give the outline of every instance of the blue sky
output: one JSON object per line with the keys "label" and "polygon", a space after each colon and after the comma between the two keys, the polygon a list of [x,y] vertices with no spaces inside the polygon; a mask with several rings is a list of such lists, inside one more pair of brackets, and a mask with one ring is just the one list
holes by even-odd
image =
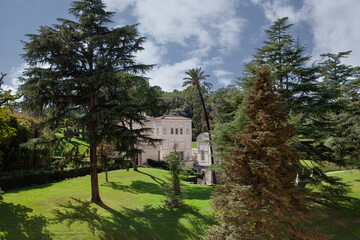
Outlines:
{"label": "blue sky", "polygon": [[[148,73],[151,85],[158,85],[167,91],[181,88],[185,72],[191,68],[202,67],[206,74],[210,75],[208,81],[212,83],[215,89],[235,83],[237,77],[241,77],[244,64],[250,60],[257,47],[261,47],[265,38],[264,29],[268,28],[272,22],[286,15],[293,24],[292,33],[295,38],[299,38],[301,44],[307,46],[306,52],[314,57],[311,62],[318,60],[321,53],[353,50],[352,54],[345,62],[355,66],[360,65],[360,19],[358,15],[360,11],[360,0],[202,0],[104,0],[110,11],[116,12],[111,27],[121,26],[128,24],[139,24],[138,28],[142,36],[146,36],[145,50],[138,55],[138,61],[149,64],[157,64],[155,68]],[[20,56],[23,52],[22,40],[27,41],[25,34],[35,33],[41,25],[51,25],[57,23],[56,18],[72,18],[67,12],[72,0],[1,0],[0,5],[1,12],[0,17],[0,72],[8,74],[3,85],[5,89],[16,89],[20,83],[18,79],[26,65]]]}

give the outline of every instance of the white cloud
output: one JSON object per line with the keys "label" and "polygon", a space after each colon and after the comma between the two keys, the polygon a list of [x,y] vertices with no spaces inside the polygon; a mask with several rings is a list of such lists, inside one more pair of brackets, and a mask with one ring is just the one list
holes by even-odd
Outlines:
{"label": "white cloud", "polygon": [[173,64],[164,64],[160,66],[157,66],[148,74],[150,78],[150,85],[156,85],[161,86],[164,91],[171,91],[175,89],[182,89],[183,79],[186,77],[185,72],[194,67],[194,66],[198,66],[200,62],[200,58],[192,58]]}
{"label": "white cloud", "polygon": [[[239,48],[241,40],[241,33],[244,28],[246,21],[240,17],[236,9],[237,0],[208,0],[205,2],[201,0],[186,1],[182,0],[104,0],[111,11],[127,11],[134,17],[139,24],[138,28],[141,34],[147,36],[150,42],[144,45],[146,51],[138,55],[138,60],[147,63],[157,63],[158,65],[150,74],[152,84],[160,85],[165,90],[172,90],[181,87],[183,77],[179,77],[183,72],[200,64],[203,66],[209,65],[222,64],[222,57],[228,54],[233,50]],[[179,78],[180,84],[173,83],[173,78]],[[173,55],[176,55],[177,59],[175,63],[170,61],[174,61]],[[216,57],[211,57],[215,54],[220,54]]]}
{"label": "white cloud", "polygon": [[218,78],[218,82],[226,86],[228,86],[230,83],[231,85],[233,74],[232,72],[221,70],[223,69],[213,70],[214,75]]}
{"label": "white cloud", "polygon": [[360,41],[360,31],[357,30],[360,25],[359,11],[360,13],[360,1],[356,0],[346,0],[342,1],[332,0],[320,0],[316,1],[306,0],[305,5],[312,9],[311,13],[311,17],[309,20],[313,26],[314,45],[313,53],[314,57],[320,56],[319,54],[328,52],[335,53],[342,51],[353,50],[352,54],[344,62],[356,66],[360,66],[360,45],[358,44]]}
{"label": "white cloud", "polygon": [[260,5],[264,10],[265,17],[270,21],[273,22],[280,18],[284,17],[288,17],[290,22],[293,23],[297,23],[308,18],[309,15],[311,10],[308,5],[305,4],[301,9],[295,9],[295,8],[292,1],[288,0],[251,0],[251,2],[257,5]]}
{"label": "white cloud", "polygon": [[12,90],[14,93],[20,85],[21,83],[19,79],[19,77],[21,77],[24,71],[28,66],[26,63],[23,63],[23,64],[17,67],[12,67],[9,73],[4,79],[4,83],[1,87],[5,90]]}
{"label": "white cloud", "polygon": [[143,44],[144,50],[138,53],[136,58],[140,63],[149,64],[160,64],[164,55],[167,53],[167,49],[163,46],[157,44],[150,40],[148,40]]}
{"label": "white cloud", "polygon": [[135,3],[134,2],[133,0],[120,0],[122,1],[114,0],[104,0],[104,2],[108,8],[109,9],[112,11],[117,11],[121,12],[123,11],[131,5]]}
{"label": "white cloud", "polygon": [[[176,43],[185,46],[194,46],[202,48],[208,48],[217,45],[225,46],[230,45],[233,47],[237,45],[239,40],[237,37],[235,42],[233,35],[237,35],[242,29],[243,20],[237,17],[234,7],[234,1],[230,0],[208,0],[205,7],[203,1],[199,0],[188,1],[176,0],[169,1],[167,0],[137,0],[132,13],[136,16],[140,23],[139,29],[143,34],[153,36],[156,41],[161,44],[170,43]],[[227,41],[222,41],[225,37]]]}
{"label": "white cloud", "polygon": [[319,59],[319,55],[322,53],[336,53],[343,51],[351,50],[353,51],[349,58],[343,62],[357,66],[360,65],[360,45],[358,44],[360,41],[360,31],[357,31],[358,27],[360,24],[360,18],[358,17],[360,10],[360,0],[345,0],[341,1],[337,0],[304,0],[301,9],[295,9],[293,2],[289,0],[273,0],[269,1],[263,0],[251,0],[251,2],[262,7],[266,18],[271,21],[274,21],[279,18],[287,16],[291,23],[297,23],[301,21],[306,21],[312,28],[314,44],[313,53],[314,59]]}

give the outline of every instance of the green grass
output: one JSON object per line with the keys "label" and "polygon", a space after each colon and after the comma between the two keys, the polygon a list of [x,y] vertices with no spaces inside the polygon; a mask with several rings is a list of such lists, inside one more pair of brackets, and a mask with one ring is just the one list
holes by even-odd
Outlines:
{"label": "green grass", "polygon": [[313,209],[321,215],[318,220],[313,222],[312,226],[314,230],[319,231],[326,234],[332,238],[329,239],[354,240],[360,240],[360,171],[346,171],[344,172],[330,173],[329,175],[343,179],[342,182],[348,183],[351,187],[351,192],[344,198],[339,200],[336,204],[330,203],[320,207]]}
{"label": "green grass", "polygon": [[192,142],[192,148],[197,148],[198,147],[197,142]]}
{"label": "green grass", "polygon": [[179,209],[173,209],[165,208],[163,202],[164,198],[162,187],[169,172],[163,170],[139,168],[139,172],[120,170],[109,172],[109,183],[105,183],[103,173],[99,175],[100,193],[104,204],[99,204],[90,203],[90,176],[10,191],[5,193],[4,202],[0,203],[0,239],[130,239],[199,239],[207,227],[214,222],[210,212],[209,200],[212,187],[196,185],[186,185],[187,191],[186,205]]}
{"label": "green grass", "polygon": [[[207,227],[215,222],[211,214],[209,202],[212,187],[196,185],[186,185],[187,191],[186,205],[179,209],[166,208],[163,203],[164,197],[162,187],[168,175],[167,171],[158,169],[140,168],[139,172],[120,170],[109,172],[109,183],[105,183],[103,173],[99,175],[100,192],[104,204],[94,204],[89,202],[90,196],[90,176],[10,191],[4,194],[4,200],[0,205],[0,239],[157,239],[199,239],[204,233]],[[348,171],[331,174],[352,185],[352,191],[338,205],[330,204],[312,209],[315,213],[319,213],[320,217],[307,226],[315,231],[327,234],[333,239],[350,240],[360,239],[360,171]]]}
{"label": "green grass", "polygon": [[314,162],[309,160],[301,160],[302,165],[308,168],[310,167],[314,167],[314,166],[318,167],[324,172],[328,172],[337,171],[346,170],[346,168],[342,167],[339,166],[334,163],[328,162],[324,162],[320,164]]}

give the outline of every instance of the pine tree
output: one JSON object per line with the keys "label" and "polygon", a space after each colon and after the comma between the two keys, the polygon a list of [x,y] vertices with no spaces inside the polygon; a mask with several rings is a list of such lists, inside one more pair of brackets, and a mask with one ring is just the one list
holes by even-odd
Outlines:
{"label": "pine tree", "polygon": [[321,55],[324,61],[320,63],[320,73],[323,78],[322,86],[324,90],[324,99],[326,99],[327,105],[323,115],[327,117],[331,130],[326,141],[326,145],[333,149],[337,158],[341,163],[355,165],[359,166],[360,152],[360,139],[359,135],[360,131],[359,120],[360,122],[359,107],[359,72],[360,68],[344,64],[342,60],[350,55],[351,51],[334,54],[329,53]]}
{"label": "pine tree", "polygon": [[[87,126],[90,149],[92,202],[101,203],[99,191],[97,171],[97,146],[104,139],[111,141],[120,139],[126,135],[122,131],[127,131],[126,127],[117,124],[125,119],[130,119],[141,124],[143,118],[138,111],[138,107],[127,93],[121,80],[131,81],[137,78],[147,79],[143,76],[147,70],[151,69],[151,65],[136,64],[134,55],[139,51],[143,50],[142,45],[145,39],[139,36],[135,25],[109,29],[110,18],[114,13],[105,11],[106,5],[100,0],[83,0],[74,1],[69,11],[76,20],[58,19],[59,23],[51,27],[42,25],[38,34],[28,34],[29,42],[25,42],[25,53],[23,57],[30,67],[25,72],[22,88],[25,94],[25,106],[40,111],[46,108],[51,110],[52,121],[58,121],[64,118],[68,112],[75,110],[82,109],[86,114],[77,120],[79,126]],[[120,77],[122,73],[131,74],[131,76]]]}
{"label": "pine tree", "polygon": [[273,73],[274,81],[277,91],[279,91],[286,102],[288,111],[302,112],[306,110],[306,106],[313,100],[311,94],[317,91],[317,77],[316,75],[317,67],[315,66],[308,67],[307,64],[311,57],[304,54],[305,46],[300,45],[299,41],[297,41],[288,33],[293,24],[288,24],[288,18],[284,17],[276,21],[266,30],[267,40],[265,40],[263,46],[257,49],[257,51],[252,61],[246,65],[245,77],[240,80],[244,89],[251,89],[253,78],[256,74],[256,70],[263,64],[267,64]]}
{"label": "pine tree", "polygon": [[221,224],[220,226],[212,226],[208,232],[208,239],[295,239],[299,240],[310,239],[319,239],[309,232],[300,227],[307,219],[308,215],[306,211],[308,191],[295,185],[295,178],[299,168],[299,156],[291,145],[290,140],[295,131],[294,127],[287,123],[288,117],[284,109],[285,105],[279,96],[274,93],[273,80],[268,66],[262,66],[257,72],[257,76],[253,82],[253,88],[251,93],[248,97],[244,112],[250,120],[243,131],[236,134],[236,146],[230,149],[224,160],[224,167],[226,175],[223,179],[223,185],[217,185],[212,201],[212,205]]}
{"label": "pine tree", "polygon": [[323,87],[318,79],[321,67],[314,64],[308,67],[308,61],[312,58],[304,54],[305,46],[300,45],[299,41],[294,39],[289,33],[292,25],[287,22],[288,18],[285,17],[277,20],[265,31],[268,37],[263,46],[257,50],[253,60],[246,67],[245,76],[240,79],[240,83],[245,92],[250,93],[256,69],[262,64],[267,64],[273,72],[273,79],[276,90],[283,98],[287,105],[285,110],[289,114],[291,123],[296,127],[296,134],[292,139],[303,160],[310,160],[310,164],[304,166],[299,174],[300,185],[304,187],[308,184],[312,184],[318,186],[322,186],[322,182],[325,182],[338,190],[334,192],[345,193],[344,185],[324,173],[318,166],[328,162],[336,164],[341,163],[334,157],[333,150],[326,144],[326,140],[332,130],[331,123],[327,117],[330,105],[334,108],[336,104],[330,104],[329,98],[331,94],[328,89]]}
{"label": "pine tree", "polygon": [[181,158],[180,154],[176,151],[176,147],[174,153],[170,153],[166,156],[165,160],[168,162],[170,170],[170,179],[169,177],[170,183],[166,185],[165,186],[165,193],[166,197],[165,204],[166,206],[174,208],[178,208],[182,206],[183,204],[183,193],[181,187],[180,176],[179,176],[182,169],[182,168],[180,164]]}

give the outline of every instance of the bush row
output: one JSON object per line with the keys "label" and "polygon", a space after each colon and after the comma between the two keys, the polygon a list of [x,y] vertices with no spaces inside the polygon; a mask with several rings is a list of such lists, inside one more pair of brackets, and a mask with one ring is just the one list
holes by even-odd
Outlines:
{"label": "bush row", "polygon": [[169,170],[169,164],[165,161],[158,161],[150,159],[147,159],[148,164],[153,167],[160,168],[162,168],[166,170]]}
{"label": "bush row", "polygon": [[[29,186],[42,184],[64,180],[82,176],[89,175],[90,173],[90,167],[84,167],[76,169],[56,170],[45,170],[45,169],[29,171],[21,171],[21,173],[11,173],[7,175],[0,176],[0,189],[7,191],[15,189]],[[102,169],[98,169],[98,173],[102,172]],[[114,170],[119,168],[113,168],[108,170]]]}

